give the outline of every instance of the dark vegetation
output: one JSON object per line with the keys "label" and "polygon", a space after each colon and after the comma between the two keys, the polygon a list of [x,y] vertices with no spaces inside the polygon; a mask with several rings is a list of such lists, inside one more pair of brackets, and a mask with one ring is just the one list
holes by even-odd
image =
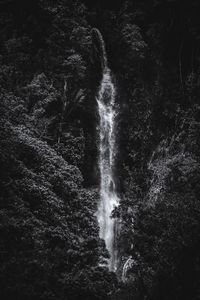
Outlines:
{"label": "dark vegetation", "polygon": [[[94,1],[2,0],[0,4],[0,62],[0,192],[0,300],[100,299],[167,300],[200,299],[200,81],[200,6],[199,1],[162,0],[136,1]],[[110,66],[115,75],[120,110],[119,119],[119,153],[116,171],[121,199],[121,205],[116,213],[121,223],[121,230],[118,239],[118,248],[121,260],[119,274],[125,260],[131,255],[135,263],[127,275],[127,281],[123,284],[101,264],[108,255],[103,242],[98,238],[98,226],[95,215],[98,201],[98,181],[96,131],[97,118],[95,96],[101,74],[98,51],[91,33],[92,26],[99,28],[105,38]]]}

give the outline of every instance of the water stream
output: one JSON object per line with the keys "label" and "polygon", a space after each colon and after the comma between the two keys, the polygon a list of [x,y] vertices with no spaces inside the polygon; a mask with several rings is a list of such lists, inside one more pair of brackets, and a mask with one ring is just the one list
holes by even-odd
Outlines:
{"label": "water stream", "polygon": [[112,75],[107,63],[107,58],[105,44],[100,32],[95,29],[101,46],[102,79],[98,91],[97,99],[99,118],[99,159],[100,181],[100,201],[97,214],[100,230],[100,238],[104,239],[105,243],[110,255],[108,263],[110,271],[116,271],[117,267],[117,255],[116,242],[117,220],[114,218],[110,218],[115,207],[117,207],[119,203],[119,199],[117,195],[114,171],[116,159],[116,119],[117,115],[116,100],[116,89],[112,79]]}

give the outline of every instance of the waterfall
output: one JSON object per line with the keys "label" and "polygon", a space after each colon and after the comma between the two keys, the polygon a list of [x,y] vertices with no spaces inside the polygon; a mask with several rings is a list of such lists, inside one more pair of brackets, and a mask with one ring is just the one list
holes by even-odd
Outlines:
{"label": "waterfall", "polygon": [[99,159],[100,181],[100,201],[97,214],[98,221],[100,229],[100,238],[105,239],[106,248],[108,249],[110,256],[108,263],[110,271],[116,271],[117,267],[117,252],[115,239],[117,228],[117,220],[111,217],[114,208],[118,206],[119,200],[116,190],[116,186],[114,172],[116,152],[116,120],[117,112],[115,98],[116,100],[116,90],[112,79],[112,75],[107,63],[107,58],[104,41],[99,31],[95,28],[95,32],[100,44],[101,56],[102,74],[103,72],[102,78],[98,92],[97,99],[99,118]]}

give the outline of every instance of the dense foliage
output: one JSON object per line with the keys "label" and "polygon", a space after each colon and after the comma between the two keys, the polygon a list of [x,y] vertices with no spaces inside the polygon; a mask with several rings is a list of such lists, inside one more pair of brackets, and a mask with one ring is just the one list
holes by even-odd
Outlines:
{"label": "dense foliage", "polygon": [[[199,1],[161,0],[115,1],[31,0],[25,1],[3,0],[0,4],[1,43],[0,48],[0,137],[0,192],[0,296],[2,300],[45,299],[104,299],[195,300],[200,298],[200,156],[200,83],[199,52],[200,40]],[[108,255],[103,241],[99,239],[99,230],[95,214],[98,201],[98,183],[96,129],[97,121],[95,95],[101,75],[98,47],[92,35],[92,27],[99,28],[105,39],[110,67],[114,71],[119,107],[118,161],[116,172],[121,204],[115,213],[121,224],[118,236],[118,250],[120,258],[118,279],[105,267],[105,260]],[[128,270],[125,283],[120,282],[122,267],[128,256],[133,260],[132,268]]]}
{"label": "dense foliage", "polygon": [[0,276],[0,299],[108,299],[117,280],[108,272],[107,268],[100,266],[108,255],[103,242],[99,239],[97,221],[95,215],[97,208],[98,195],[96,187],[84,188],[84,179],[81,171],[87,159],[85,150],[90,144],[91,134],[84,119],[84,114],[90,115],[89,103],[91,90],[89,84],[92,55],[90,28],[85,19],[85,7],[79,3],[61,1],[54,6],[45,1],[26,1],[17,4],[13,1],[4,1],[1,5],[1,23],[4,27],[1,33],[2,44],[1,49],[1,111],[1,139],[0,148],[1,180],[0,255],[1,259]]}

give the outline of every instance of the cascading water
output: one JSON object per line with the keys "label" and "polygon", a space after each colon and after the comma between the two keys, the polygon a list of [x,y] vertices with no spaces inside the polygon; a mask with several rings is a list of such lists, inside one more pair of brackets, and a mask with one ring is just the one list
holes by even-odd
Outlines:
{"label": "cascading water", "polygon": [[99,31],[95,29],[96,34],[100,43],[102,70],[103,74],[97,97],[98,111],[100,120],[99,129],[99,158],[100,180],[100,202],[97,214],[97,216],[100,228],[100,238],[104,239],[107,248],[110,254],[109,265],[109,269],[112,271],[116,271],[117,267],[117,252],[115,242],[117,227],[117,220],[111,217],[114,208],[118,206],[119,202],[119,199],[117,195],[114,173],[116,150],[116,120],[117,112],[115,98],[116,100],[116,90],[112,78],[111,71],[108,67],[107,58],[104,41]]}

